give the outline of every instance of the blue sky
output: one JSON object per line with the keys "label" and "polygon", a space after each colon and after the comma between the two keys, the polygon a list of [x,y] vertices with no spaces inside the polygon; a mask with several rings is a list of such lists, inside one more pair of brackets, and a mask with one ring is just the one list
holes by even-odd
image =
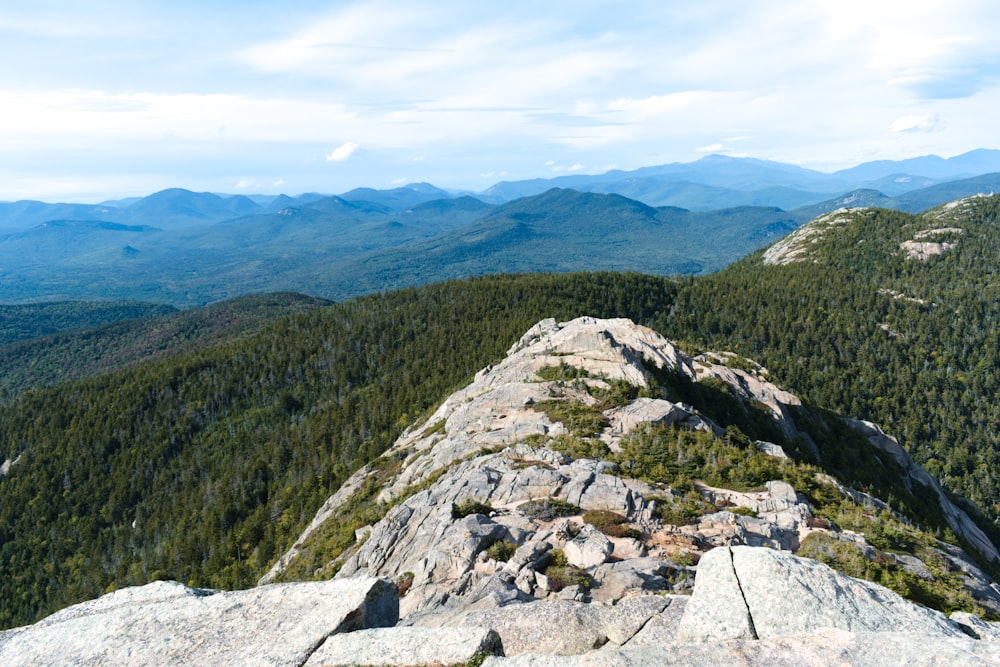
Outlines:
{"label": "blue sky", "polygon": [[640,2],[413,2],[227,1],[34,0],[0,7],[0,198],[87,201],[146,194],[168,187],[235,193],[342,192],[357,186],[384,188],[415,181],[478,191],[498,181],[692,161],[710,153],[771,159],[828,171],[875,159],[899,159],[932,153],[948,157],[979,147],[1000,148],[995,129],[1000,97],[1000,3],[984,0],[883,2],[879,0]]}

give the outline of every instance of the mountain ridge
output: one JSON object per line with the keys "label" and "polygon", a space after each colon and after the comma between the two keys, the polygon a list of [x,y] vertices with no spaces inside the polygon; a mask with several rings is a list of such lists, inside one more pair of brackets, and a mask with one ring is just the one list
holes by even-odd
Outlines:
{"label": "mountain ridge", "polygon": [[[427,183],[414,183],[389,189],[358,188],[338,195],[345,200],[367,201],[394,211],[435,199],[472,195],[495,204],[561,187],[621,194],[654,205],[673,205],[708,211],[703,201],[720,196],[729,205],[780,205],[777,199],[759,200],[770,188],[785,189],[803,205],[814,204],[826,198],[859,188],[878,188],[880,180],[892,179],[892,196],[949,180],[958,180],[1000,171],[1000,150],[976,149],[947,159],[932,155],[900,160],[879,160],[828,173],[774,161],[714,154],[692,162],[643,167],[628,171],[613,169],[602,174],[576,174],[519,181],[502,181],[480,192],[449,191]],[[290,200],[301,204],[331,196],[307,193],[296,196],[199,193],[179,188],[169,188],[152,194],[96,204],[50,203],[31,200],[0,202],[0,229],[22,229],[50,219],[102,219],[113,222],[148,224],[148,216],[160,216],[160,226],[165,218],[182,227],[204,222],[235,218],[252,212],[265,213],[289,206]],[[634,182],[661,187],[690,183],[706,189],[701,197],[686,202],[668,198],[645,199],[627,186],[609,190],[609,184]],[[725,195],[747,191],[753,199],[733,200]],[[163,204],[174,201],[181,207],[172,211]],[[797,207],[786,202],[784,209]]]}
{"label": "mountain ridge", "polygon": [[[895,506],[845,485],[799,457],[813,445],[828,460],[840,449],[857,455],[856,473],[882,475],[877,493],[894,487],[884,479],[903,470],[878,456],[881,429],[859,423],[861,441],[815,428],[817,418],[832,432],[844,423],[836,416],[823,416],[768,381],[766,369],[736,355],[707,352],[691,358],[654,331],[623,319],[580,317],[568,322],[541,320],[510,347],[505,358],[478,371],[472,381],[408,427],[385,453],[348,478],[263,581],[291,572],[325,582],[262,584],[244,593],[200,590],[163,582],[127,588],[65,610],[32,626],[0,632],[0,656],[16,666],[93,654],[128,665],[156,661],[206,665],[232,660],[314,665],[355,664],[432,664],[488,658],[489,664],[720,664],[773,664],[776,659],[882,665],[888,651],[903,663],[948,659],[958,664],[986,664],[996,659],[1000,627],[974,614],[1000,616],[1000,589],[958,548],[916,527],[905,514],[923,501],[896,488]],[[924,473],[910,459],[906,466],[915,488]],[[755,439],[764,433],[785,445]]]}

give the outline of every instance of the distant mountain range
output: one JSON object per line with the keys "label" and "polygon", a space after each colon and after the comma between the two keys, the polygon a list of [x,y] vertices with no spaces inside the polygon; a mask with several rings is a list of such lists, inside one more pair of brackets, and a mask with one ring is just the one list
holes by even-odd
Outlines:
{"label": "distant mountain range", "polygon": [[[391,189],[358,188],[338,195],[342,201],[362,203],[387,211],[402,210],[435,200],[469,195],[489,204],[500,204],[558,187],[580,191],[622,195],[652,206],[672,206],[702,211],[741,206],[769,206],[788,210],[816,204],[856,190],[876,190],[891,198],[947,182],[1000,172],[1000,150],[978,149],[947,159],[931,155],[896,161],[881,160],[863,163],[853,168],[827,173],[769,160],[710,155],[691,163],[674,163],[629,171],[613,170],[597,175],[574,174],[552,178],[500,182],[481,192],[460,192],[445,190],[427,183],[414,183]],[[274,213],[288,207],[303,207],[330,196],[311,192],[292,197],[287,195],[238,195],[199,193],[173,188],[144,197],[109,201],[96,205],[32,201],[0,202],[0,230],[22,230],[52,220],[97,220],[134,225],[151,225],[165,229],[204,225],[247,215]]]}
{"label": "distant mountain range", "polygon": [[[352,201],[335,196],[277,210],[198,226],[167,228],[96,221],[50,221],[22,231],[0,235],[0,303],[23,303],[42,300],[141,300],[188,307],[247,294],[276,291],[296,291],[336,300],[371,292],[487,273],[560,272],[588,269],[626,270],[660,274],[696,274],[714,271],[795,229],[804,220],[775,207],[742,207],[702,213],[668,207],[654,207],[617,195],[556,189],[495,206],[467,196],[430,201],[398,211],[367,200]],[[196,202],[212,201],[192,193]]]}
{"label": "distant mountain range", "polygon": [[538,179],[497,183],[482,194],[487,199],[507,200],[539,193],[552,187],[620,194],[654,206],[676,206],[693,210],[708,210],[736,206],[776,206],[787,210],[815,203],[858,189],[876,189],[891,197],[941,183],[1000,171],[1000,150],[979,149],[948,159],[931,155],[899,161],[875,161],[832,173],[826,173],[777,162],[757,159],[710,155],[691,163],[676,163],[627,171],[613,170],[600,175],[568,175],[550,179]]}
{"label": "distant mountain range", "polygon": [[334,196],[312,193],[295,196],[225,195],[169,189],[145,197],[87,205],[23,201],[0,204],[0,304],[61,300],[142,300],[187,307],[258,292],[295,291],[331,299],[485,273],[593,270],[629,270],[665,275],[712,273],[819,215],[839,207],[874,206],[917,212],[960,197],[1000,190],[1000,151],[978,150],[948,160],[932,156],[897,162],[873,162],[832,174],[756,159],[709,156],[693,163],[496,184],[484,193],[454,193],[423,182],[386,190],[361,188]]}

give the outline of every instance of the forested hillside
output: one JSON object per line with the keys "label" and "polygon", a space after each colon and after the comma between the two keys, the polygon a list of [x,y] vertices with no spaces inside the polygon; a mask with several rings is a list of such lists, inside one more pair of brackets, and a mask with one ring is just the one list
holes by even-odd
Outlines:
{"label": "forested hillside", "polygon": [[[143,304],[147,316],[96,326],[77,325],[78,330],[45,335],[0,346],[0,394],[82,378],[209,346],[254,332],[279,318],[329,305],[330,301],[291,293],[275,293],[236,298],[193,310],[177,312],[172,307]],[[60,315],[60,321],[81,322],[80,318],[73,319],[69,316],[81,309],[87,313],[134,313],[137,309],[114,304],[80,304],[72,303],[2,308],[13,315],[20,311],[31,313],[37,308],[47,315]]]}
{"label": "forested hillside", "polygon": [[[727,348],[762,362],[782,385],[821,406],[880,423],[949,488],[978,502],[989,515],[995,542],[998,534],[994,521],[1000,512],[1000,329],[1000,196],[966,199],[964,206],[942,207],[918,216],[881,209],[866,209],[841,215],[823,234],[803,238],[801,261],[768,266],[761,251],[713,276],[687,283],[681,289],[666,333],[712,348]],[[938,238],[958,245],[926,260],[908,259],[900,245],[936,228]]]}
{"label": "forested hillside", "polygon": [[240,587],[251,585],[300,531],[318,507],[356,467],[380,454],[413,419],[502,353],[540,318],[552,316],[567,319],[583,314],[628,316],[651,323],[666,310],[674,296],[671,281],[625,274],[495,277],[376,295],[287,318],[260,333],[230,343],[79,382],[25,392],[0,408],[0,459],[13,462],[0,485],[0,626],[26,623],[67,604],[96,596],[106,589],[167,577],[201,586]]}
{"label": "forested hillside", "polygon": [[151,317],[176,312],[176,308],[168,305],[137,302],[75,302],[40,303],[23,305],[0,305],[0,345],[64,331],[94,327],[116,321]]}

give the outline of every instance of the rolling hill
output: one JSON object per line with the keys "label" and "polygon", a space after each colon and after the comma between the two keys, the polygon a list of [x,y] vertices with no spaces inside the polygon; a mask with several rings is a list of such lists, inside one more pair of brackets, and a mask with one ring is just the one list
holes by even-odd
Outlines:
{"label": "rolling hill", "polygon": [[45,386],[93,376],[214,345],[221,341],[230,342],[257,331],[277,319],[329,305],[328,301],[290,293],[241,297],[194,309],[179,312],[170,307],[148,304],[71,302],[25,306],[0,306],[0,323],[7,322],[5,329],[20,332],[20,339],[0,345],[0,392],[16,392],[27,388]]}
{"label": "rolling hill", "polygon": [[241,217],[198,228],[167,230],[100,222],[52,223],[0,237],[0,302],[24,302],[42,299],[99,299],[156,301],[187,307],[258,292],[294,290],[336,300],[382,289],[403,287],[486,273],[595,270],[631,270],[667,274],[695,274],[715,270],[795,228],[799,219],[776,208],[747,207],[709,212],[654,208],[622,196],[554,190],[494,207],[469,196],[434,200],[396,211],[370,201],[328,197],[273,212]]}

